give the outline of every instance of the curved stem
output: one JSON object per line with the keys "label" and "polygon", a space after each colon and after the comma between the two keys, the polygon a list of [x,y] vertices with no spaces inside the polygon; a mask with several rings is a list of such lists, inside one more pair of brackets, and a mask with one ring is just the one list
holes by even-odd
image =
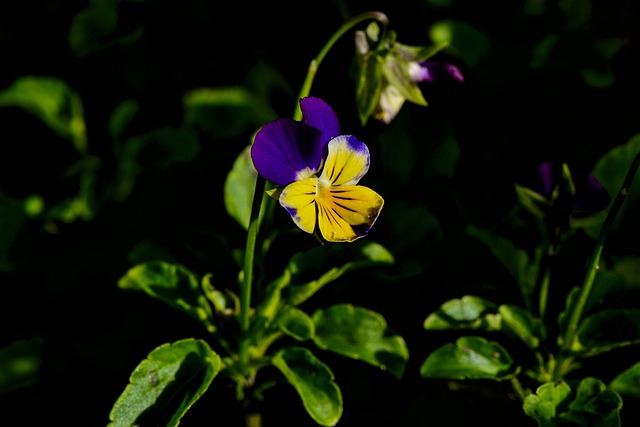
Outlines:
{"label": "curved stem", "polygon": [[[368,20],[375,20],[382,23],[384,30],[388,25],[388,18],[384,13],[376,11],[371,11],[360,14],[343,24],[333,35],[323,47],[315,59],[312,60],[309,66],[307,75],[299,93],[298,99],[308,96],[316,74],[321,63],[329,51],[337,41],[341,37],[352,28],[362,22]],[[296,108],[294,112],[293,118],[298,121],[302,119],[302,114],[298,102],[296,102]]]}
{"label": "curved stem", "polygon": [[592,288],[598,268],[605,240],[610,231],[627,195],[634,178],[637,170],[640,165],[640,153],[637,153],[629,169],[621,188],[618,193],[611,207],[603,224],[593,253],[589,263],[586,276],[578,298],[571,312],[562,344],[565,349],[571,349],[582,314]]}

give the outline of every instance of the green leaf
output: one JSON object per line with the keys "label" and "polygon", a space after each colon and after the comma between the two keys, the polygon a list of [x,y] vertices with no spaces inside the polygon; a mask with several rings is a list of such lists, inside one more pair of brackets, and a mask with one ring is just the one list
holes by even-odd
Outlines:
{"label": "green leaf", "polygon": [[468,66],[473,66],[489,54],[491,47],[489,40],[483,33],[466,23],[449,19],[445,19],[436,22],[429,28],[429,36],[434,44],[447,43],[445,51],[462,59]]}
{"label": "green leaf", "polygon": [[194,133],[188,130],[170,127],[164,127],[152,131],[144,135],[129,138],[123,146],[123,160],[128,161],[134,161],[138,166],[151,168],[164,169],[177,163],[184,163],[194,159],[198,154],[200,150],[200,142]]}
{"label": "green leaf", "polygon": [[0,92],[0,107],[15,106],[22,108],[40,119],[51,129],[63,138],[71,142],[77,151],[82,154],[87,154],[87,146],[86,129],[82,103],[79,95],[63,81],[53,77],[24,76],[18,79],[8,88]]}
{"label": "green leaf", "polygon": [[604,309],[584,319],[579,326],[574,344],[571,350],[585,357],[593,356],[616,348],[630,345],[640,343],[640,309]]}
{"label": "green leaf", "polygon": [[407,101],[423,106],[427,106],[428,104],[416,82],[411,77],[408,70],[408,64],[399,57],[391,54],[386,56],[382,69],[384,77],[388,80],[389,84],[395,87]]}
{"label": "green leaf", "polygon": [[341,258],[351,259],[340,267],[334,267],[327,271],[318,279],[302,284],[291,286],[287,303],[294,306],[301,304],[327,284],[337,279],[347,272],[367,267],[391,265],[395,262],[393,255],[383,246],[373,241],[367,240],[359,240],[346,247],[337,245],[322,246],[294,255],[289,262],[287,268],[292,273],[292,281],[318,273],[330,259]]}
{"label": "green leaf", "polygon": [[520,339],[528,348],[533,350],[537,349],[541,341],[545,339],[546,335],[544,324],[541,319],[533,316],[529,311],[525,310],[520,307],[512,305],[500,305],[499,312],[502,320],[501,325],[501,330]]}
{"label": "green leaf", "polygon": [[[356,98],[359,117],[362,125],[364,126],[375,110],[378,104],[382,90],[383,84],[383,79],[382,62],[378,55],[370,51],[359,58],[359,64],[358,73],[356,77]],[[365,37],[363,32],[357,32],[356,37],[360,36]]]}
{"label": "green leaf", "polygon": [[[622,185],[633,160],[638,152],[640,152],[640,132],[630,138],[628,142],[624,144],[613,148],[603,155],[596,163],[592,171],[593,176],[601,183],[611,196],[611,204],[613,202]],[[632,184],[626,196],[625,203],[614,222],[613,231],[619,228],[621,222],[625,217],[624,213],[628,206],[636,205],[640,200],[640,174],[636,174]],[[593,238],[597,238],[602,224],[608,212],[608,208],[595,216],[590,226],[585,229],[588,235]]]}
{"label": "green leaf", "polygon": [[108,127],[111,135],[115,142],[119,142],[127,127],[132,121],[139,110],[139,105],[135,100],[129,99],[122,102],[115,108],[110,117]]}
{"label": "green leaf", "polygon": [[449,343],[440,347],[429,355],[420,368],[420,374],[427,378],[442,378],[463,380],[468,379],[487,379],[501,381],[515,377],[520,372],[520,366],[515,366],[510,354],[498,343],[489,341],[482,337],[466,336],[458,338],[455,344]]}
{"label": "green leaf", "polygon": [[294,307],[287,307],[278,318],[278,325],[282,331],[300,341],[308,340],[314,336],[315,332],[315,327],[313,319],[304,312]]}
{"label": "green leaf", "polygon": [[629,368],[617,375],[609,384],[609,388],[620,394],[631,396],[635,398],[640,398],[640,361]]}
{"label": "green leaf", "polygon": [[[592,289],[588,296],[586,303],[583,309],[583,313],[593,312],[600,307],[605,307],[618,301],[623,297],[626,290],[625,278],[620,274],[614,271],[601,267],[595,277]],[[564,335],[566,331],[568,319],[568,314],[574,310],[577,303],[580,289],[576,286],[571,290],[567,296],[565,306],[565,310],[559,315],[558,322],[561,328],[561,333]]]}
{"label": "green leaf", "polygon": [[213,352],[205,341],[193,339],[185,339],[169,344],[163,344],[152,351],[145,360],[140,363],[131,374],[128,385],[115,403],[109,415],[109,427],[129,427],[135,425],[150,425],[177,426],[184,415],[189,409],[207,390],[212,381],[221,369],[221,361],[219,356]]}
{"label": "green leaf", "polygon": [[37,375],[43,362],[45,340],[39,337],[28,339],[22,339],[14,342],[0,349],[0,377],[0,394],[6,393],[13,390],[29,386],[36,382]]}
{"label": "green leaf", "polygon": [[260,97],[241,86],[228,86],[230,87],[210,88],[205,87],[194,89],[186,93],[183,98],[184,122],[187,126],[204,131],[216,139],[230,138],[238,136],[245,132],[251,132],[265,123],[274,119],[276,115],[270,106],[265,104]]}
{"label": "green leaf", "polygon": [[82,57],[109,47],[113,45],[124,44],[130,44],[138,40],[143,34],[143,27],[138,27],[126,33],[122,29],[118,27],[118,11],[117,7],[119,0],[111,1],[92,1],[89,6],[77,13],[73,18],[69,29],[68,38],[69,44],[72,50],[77,56]]}
{"label": "green leaf", "polygon": [[423,327],[428,330],[465,329],[481,329],[489,331],[499,329],[500,320],[496,315],[498,311],[498,306],[494,303],[479,297],[466,295],[459,299],[451,299],[442,304],[438,310],[430,314],[424,321]]}
{"label": "green leaf", "polygon": [[300,396],[305,409],[315,422],[323,426],[335,426],[340,419],[343,409],[343,404],[341,391],[335,382],[333,373],[327,366],[314,356],[309,349],[298,347],[287,347],[277,352],[272,359],[272,364],[281,371],[287,380],[296,390]]}
{"label": "green leaf", "polygon": [[196,319],[207,324],[208,320],[212,318],[213,314],[206,298],[200,290],[200,283],[194,274],[184,266],[160,261],[151,261],[132,267],[118,282],[118,286],[122,289],[136,290],[143,291],[150,295],[163,301],[173,307],[185,312]]}
{"label": "green leaf", "polygon": [[250,155],[250,146],[244,149],[239,155],[234,162],[231,170],[227,176],[224,186],[224,204],[229,215],[233,218],[246,230],[249,224],[254,193],[256,184],[257,174]]}
{"label": "green leaf", "polygon": [[617,427],[621,426],[619,412],[622,406],[622,401],[615,391],[607,388],[605,384],[596,378],[586,377],[578,383],[568,383],[561,381],[544,384],[537,389],[535,394],[531,394],[526,397],[523,406],[524,413],[536,420],[539,427],[574,426]]}
{"label": "green leaf", "polygon": [[402,377],[409,357],[408,350],[403,338],[388,327],[383,316],[366,308],[356,307],[350,304],[339,304],[324,310],[320,309],[315,311],[312,317],[315,324],[315,332],[314,341],[318,347],[355,359],[363,361],[388,371],[398,378]]}

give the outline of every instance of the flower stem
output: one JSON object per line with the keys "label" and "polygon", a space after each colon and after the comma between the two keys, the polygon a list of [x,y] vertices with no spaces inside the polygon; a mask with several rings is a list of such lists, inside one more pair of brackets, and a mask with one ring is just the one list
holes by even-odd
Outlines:
{"label": "flower stem", "polygon": [[[388,25],[388,18],[384,13],[376,11],[371,11],[360,14],[354,17],[342,25],[333,35],[323,47],[315,59],[310,63],[307,75],[299,93],[298,99],[308,96],[310,92],[313,81],[321,63],[329,51],[338,40],[342,36],[355,26],[364,21],[369,20],[375,20],[381,23],[385,29]],[[297,102],[293,118],[298,121],[302,119],[302,113]]]}
{"label": "flower stem", "polygon": [[564,337],[563,346],[565,350],[570,350],[574,341],[578,326],[594,282],[597,270],[599,269],[599,264],[605,240],[610,232],[616,217],[620,210],[631,186],[637,170],[640,165],[640,153],[637,153],[630,167],[623,183],[607,215],[603,224],[593,253],[589,263],[586,276],[577,300],[571,311]]}
{"label": "flower stem", "polygon": [[252,288],[255,251],[261,216],[263,200],[266,195],[266,191],[267,184],[266,180],[258,175],[256,181],[246,242],[244,258],[243,274],[240,289],[240,322],[241,336],[239,344],[239,361],[242,372],[247,373],[247,368],[249,364],[249,351],[250,309]]}

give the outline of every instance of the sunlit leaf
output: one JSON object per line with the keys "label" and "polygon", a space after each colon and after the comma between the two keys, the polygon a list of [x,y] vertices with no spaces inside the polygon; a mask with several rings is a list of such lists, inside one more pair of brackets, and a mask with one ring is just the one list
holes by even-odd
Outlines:
{"label": "sunlit leaf", "polygon": [[500,320],[497,316],[498,310],[498,305],[490,301],[479,297],[467,295],[461,298],[449,300],[442,304],[438,310],[428,315],[424,322],[423,327],[428,330],[465,329],[482,329],[488,331],[498,329]]}
{"label": "sunlit leaf", "polygon": [[233,166],[225,181],[224,188],[224,203],[228,214],[238,222],[245,230],[248,229],[256,183],[257,174],[250,155],[250,147],[246,147],[239,155],[234,162]]}
{"label": "sunlit leaf", "polygon": [[442,378],[463,380],[468,379],[488,379],[500,381],[512,378],[519,373],[520,367],[516,365],[507,351],[498,343],[489,341],[482,337],[467,336],[458,338],[456,342],[443,345],[429,355],[420,368],[420,374],[427,378]]}
{"label": "sunlit leaf", "polygon": [[514,305],[505,305],[499,306],[499,313],[502,319],[501,326],[501,330],[520,339],[523,342],[531,349],[537,349],[542,340],[546,337],[544,325],[541,319],[533,316],[529,311]]}
{"label": "sunlit leaf", "polygon": [[205,341],[193,339],[186,339],[169,344],[163,344],[152,351],[145,360],[140,363],[131,374],[128,384],[114,405],[109,415],[109,427],[128,427],[136,425],[150,425],[177,426],[184,415],[208,388],[221,369],[221,358],[211,349]]}
{"label": "sunlit leaf", "polygon": [[322,349],[329,350],[354,359],[361,360],[390,372],[398,378],[402,377],[409,357],[408,350],[403,338],[387,326],[386,321],[382,315],[368,309],[347,304],[342,304],[323,309],[316,310],[313,315],[315,330],[314,342]]}
{"label": "sunlit leaf", "polygon": [[531,394],[526,397],[523,406],[524,412],[530,417],[536,420],[540,427],[571,426],[618,427],[621,425],[619,412],[622,407],[622,400],[616,392],[607,388],[605,384],[596,378],[586,377],[578,383],[559,381],[544,384],[537,389],[535,394]]}
{"label": "sunlit leaf", "polygon": [[86,131],[83,108],[81,99],[77,92],[71,88],[63,81],[53,77],[24,76],[19,78],[8,88],[0,92],[0,107],[15,106],[22,108],[42,120],[46,125],[63,138],[71,142],[77,151],[82,154],[87,154],[87,144]]}
{"label": "sunlit leaf", "polygon": [[287,380],[296,390],[301,398],[305,409],[315,422],[323,426],[333,426],[337,424],[341,417],[343,409],[342,393],[334,380],[334,376],[330,368],[316,358],[309,349],[297,347],[286,347],[276,353],[272,359],[272,364],[281,371]]}
{"label": "sunlit leaf", "polygon": [[315,333],[315,329],[314,320],[304,312],[294,307],[288,307],[278,318],[278,325],[282,331],[300,341],[311,339]]}
{"label": "sunlit leaf", "polygon": [[630,396],[637,398],[640,398],[640,361],[617,375],[609,384],[609,388],[620,394]]}
{"label": "sunlit leaf", "polygon": [[127,272],[118,282],[118,286],[123,289],[143,291],[150,295],[163,301],[173,307],[185,312],[196,319],[204,322],[211,318],[213,314],[206,298],[200,290],[200,283],[197,277],[184,266],[160,261],[151,261],[131,267]]}

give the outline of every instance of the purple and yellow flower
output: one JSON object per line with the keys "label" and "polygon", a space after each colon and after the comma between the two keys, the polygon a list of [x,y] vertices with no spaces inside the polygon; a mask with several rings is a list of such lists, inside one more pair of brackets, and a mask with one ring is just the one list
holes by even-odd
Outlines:
{"label": "purple and yellow flower", "polygon": [[300,100],[300,107],[303,114],[303,121],[281,118],[266,124],[256,134],[251,150],[251,155],[255,168],[262,177],[278,186],[281,190],[278,197],[280,203],[288,212],[298,227],[308,233],[319,232],[327,242],[351,242],[366,235],[376,220],[384,204],[383,198],[371,189],[357,184],[369,169],[370,155],[366,145],[351,135],[341,135],[337,116],[331,107],[319,98],[309,97]]}

